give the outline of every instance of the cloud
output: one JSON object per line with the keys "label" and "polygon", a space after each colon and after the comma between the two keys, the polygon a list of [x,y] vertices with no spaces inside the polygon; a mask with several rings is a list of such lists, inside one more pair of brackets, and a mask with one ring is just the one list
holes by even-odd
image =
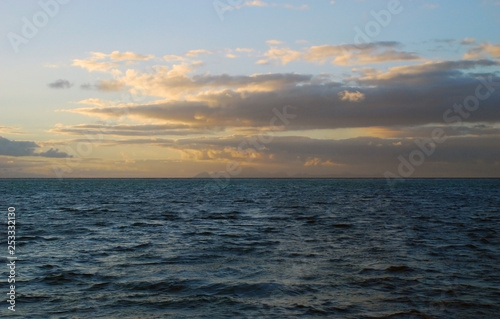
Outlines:
{"label": "cloud", "polygon": [[246,1],[240,6],[255,7],[265,7],[269,6],[269,4],[263,1],[259,0],[252,0],[250,1]]}
{"label": "cloud", "polygon": [[201,54],[210,54],[214,53],[208,50],[202,49],[197,49],[195,50],[191,50],[186,53],[186,56],[189,57],[195,57]]}
{"label": "cloud", "polygon": [[48,151],[35,154],[37,155],[37,156],[53,158],[62,158],[73,157],[66,154],[68,153],[62,152],[56,149],[50,148]]}
{"label": "cloud", "polygon": [[80,87],[82,89],[87,90],[91,90],[93,88],[92,84],[88,83],[83,83],[85,84],[81,84]]}
{"label": "cloud", "polygon": [[254,49],[250,48],[236,48],[235,51],[241,53],[251,53],[255,51]]}
{"label": "cloud", "polygon": [[356,91],[350,92],[346,90],[345,90],[338,93],[339,96],[342,101],[359,102],[365,99],[365,94],[361,93],[362,92]]}
{"label": "cloud", "polygon": [[[208,54],[212,52],[204,49],[199,49],[186,52],[186,57],[172,56],[167,56],[163,58],[173,61],[174,65],[157,65],[152,68],[139,70],[135,68],[119,69],[121,63],[127,59],[141,59],[146,60],[151,57],[128,52],[122,53],[115,51],[110,54],[95,52],[89,58],[81,60],[74,60],[74,65],[85,68],[90,72],[99,71],[109,73],[113,79],[104,79],[94,84],[82,84],[81,89],[95,89],[107,92],[117,92],[127,90],[134,94],[140,93],[165,99],[196,99],[196,95],[224,90],[249,91],[268,91],[277,89],[280,81],[273,81],[263,80],[268,76],[260,75],[242,76],[214,75],[207,74],[201,75],[192,75],[198,66],[202,65],[203,61],[189,61],[188,56],[192,58],[200,54]],[[256,64],[265,65],[277,60],[283,64],[299,60],[320,64],[328,61],[338,65],[362,64],[388,62],[406,60],[417,60],[421,58],[411,53],[396,50],[400,43],[392,42],[378,42],[359,46],[349,45],[331,46],[333,45],[313,46],[300,51],[278,46],[272,46]],[[250,53],[250,49],[240,48],[235,51]],[[269,44],[279,44],[278,40],[269,40]],[[228,57],[233,58],[236,56],[230,52]]]}
{"label": "cloud", "polygon": [[183,57],[178,55],[165,55],[163,58],[165,61],[170,62],[174,61],[179,62],[181,62],[187,60]]}
{"label": "cloud", "polygon": [[494,58],[500,58],[500,44],[481,43],[483,44],[481,44],[470,49],[464,56],[465,59],[476,59],[493,57]]}
{"label": "cloud", "polygon": [[116,105],[116,103],[111,101],[107,101],[96,98],[91,98],[83,100],[77,102],[78,104],[82,104],[98,106],[102,107],[105,106],[111,106]]}
{"label": "cloud", "polygon": [[385,72],[372,69],[356,69],[362,76],[356,80],[365,85],[413,84],[425,85],[441,83],[442,81],[465,80],[457,78],[464,75],[464,70],[486,67],[496,67],[500,65],[499,62],[488,60],[461,60],[457,61],[428,61],[420,64],[391,67]]}
{"label": "cloud", "polygon": [[181,99],[189,97],[192,100],[197,100],[196,96],[202,94],[227,90],[246,91],[271,91],[290,84],[308,81],[311,76],[295,74],[258,74],[247,76],[233,76],[225,74],[215,75],[206,74],[200,75],[191,75],[193,68],[184,64],[169,67],[162,67],[147,73],[141,73],[135,70],[130,69],[122,76],[116,77],[115,81],[127,87],[148,95],[160,97],[166,99]]}
{"label": "cloud", "polygon": [[2,137],[0,137],[0,155],[11,156],[29,156],[54,157],[60,158],[63,157],[72,157],[66,153],[58,151],[57,149],[51,149],[45,152],[41,152],[37,153],[35,151],[41,147],[34,142],[28,141],[12,141]]}
{"label": "cloud", "polygon": [[108,56],[110,60],[119,61],[145,61],[150,60],[154,58],[154,55],[145,55],[134,53],[129,51],[125,52],[114,51],[107,55]]}
{"label": "cloud", "polygon": [[0,136],[0,155],[19,156],[29,156],[33,155],[35,150],[39,147],[36,143],[32,142],[22,141],[11,141]]}
{"label": "cloud", "polygon": [[49,131],[51,133],[71,135],[98,135],[121,136],[176,136],[197,135],[204,134],[202,135],[212,134],[215,132],[221,132],[223,129],[205,128],[194,128],[189,125],[181,124],[143,124],[139,125],[119,124],[114,125],[106,124],[82,124],[78,125],[71,125],[67,126],[59,125]]}
{"label": "cloud", "polygon": [[[500,117],[500,104],[498,68],[500,62],[493,59],[473,59],[453,61],[436,61],[424,60],[414,53],[403,51],[398,42],[380,42],[358,45],[325,45],[291,48],[273,39],[266,53],[261,55],[244,49],[221,50],[222,54],[253,53],[258,59],[258,64],[303,62],[319,64],[328,63],[345,66],[356,65],[350,74],[322,74],[272,73],[245,75],[198,73],[194,59],[204,49],[192,50],[191,57],[169,56],[167,64],[146,68],[128,66],[119,73],[111,69],[107,77],[86,87],[103,90],[127,92],[147,97],[140,102],[122,103],[90,97],[79,102],[79,107],[65,111],[97,118],[114,119],[119,123],[58,125],[49,132],[68,136],[89,135],[106,136],[99,144],[118,150],[125,145],[149,145],[190,163],[204,161],[204,165],[219,165],[233,159],[268,171],[280,167],[289,172],[305,171],[314,175],[351,176],[357,171],[362,176],[381,176],[385,170],[397,168],[397,156],[407,155],[416,147],[415,138],[428,139],[436,127],[447,131],[448,139],[416,175],[456,173],[464,168],[481,176],[488,174],[486,169],[500,175],[499,153],[487,154],[499,137]],[[259,133],[272,135],[272,143],[265,143],[242,152],[238,147],[244,141],[259,141]],[[478,92],[489,96],[480,100],[477,108],[471,113],[460,105]],[[444,113],[451,110],[451,115],[463,114],[452,125],[445,122]],[[473,41],[463,39],[461,45],[470,45],[467,49],[478,47]],[[57,151],[50,150],[38,154],[57,157]],[[123,63],[108,57],[97,62]],[[399,62],[394,65],[368,65],[382,62]]]}
{"label": "cloud", "polygon": [[281,64],[285,65],[293,61],[296,61],[301,59],[304,57],[304,53],[294,50],[288,48],[284,48],[272,47],[264,54],[265,57],[270,60],[276,60],[281,62]]}
{"label": "cloud", "polygon": [[95,84],[95,88],[101,91],[110,92],[116,92],[121,91],[123,90],[125,86],[122,82],[114,80],[101,80]]}
{"label": "cloud", "polygon": [[269,46],[274,46],[283,44],[283,42],[278,40],[269,40],[265,42],[267,43],[265,44],[271,45]]}
{"label": "cloud", "polygon": [[447,136],[478,137],[485,137],[489,136],[491,137],[498,136],[500,132],[499,127],[497,123],[464,123],[461,125],[455,125],[450,129],[446,123],[439,124],[431,124],[412,126],[397,126],[382,128],[376,128],[372,130],[369,130],[372,136],[375,135],[378,137],[389,138],[404,138],[408,137],[417,138],[426,138],[430,137],[435,129],[440,129],[446,131]]}
{"label": "cloud", "polygon": [[91,52],[91,57],[84,59],[74,59],[72,65],[81,67],[91,72],[97,71],[102,72],[108,72],[113,69],[117,69],[121,64],[131,65],[130,64],[137,61],[145,61],[153,59],[155,55],[144,55],[131,52],[124,52],[114,51],[109,54],[104,53],[100,52]]}
{"label": "cloud", "polygon": [[60,79],[48,84],[49,87],[55,89],[67,89],[72,87],[73,85],[68,80]]}
{"label": "cloud", "polygon": [[8,134],[21,135],[27,134],[26,132],[22,131],[20,127],[4,126],[0,126],[0,133]]}
{"label": "cloud", "polygon": [[475,38],[464,38],[464,39],[460,41],[460,44],[464,45],[468,45],[475,44],[476,42]]}
{"label": "cloud", "polygon": [[[165,74],[143,76],[137,74],[126,81],[127,85],[134,86],[168,98],[154,103],[122,106],[118,105],[93,104],[100,106],[73,109],[66,111],[102,118],[118,118],[127,113],[130,119],[158,121],[189,125],[194,128],[218,127],[231,128],[241,128],[245,127],[266,128],[274,114],[273,109],[289,105],[293,106],[296,118],[287,126],[287,130],[302,130],[419,125],[443,122],[443,114],[457,103],[462,103],[467,96],[474,94],[482,82],[478,79],[480,75],[496,88],[500,78],[485,74],[466,73],[479,67],[497,66],[496,62],[485,60],[431,62],[390,68],[385,72],[368,69],[358,70],[360,76],[348,78],[346,82],[333,82],[327,77],[314,77],[310,75],[288,74],[262,74],[250,76],[201,75],[170,77]],[[488,98],[481,101],[479,109],[471,116],[463,117],[464,122],[500,122],[500,111],[496,105],[500,104],[500,95],[492,94]],[[492,88],[481,87],[480,94],[485,94]]]}
{"label": "cloud", "polygon": [[[275,167],[297,172],[307,168],[308,172],[324,176],[382,176],[387,169],[397,173],[399,155],[407,158],[412,151],[419,149],[414,139],[408,138],[385,139],[370,137],[361,137],[336,140],[320,139],[298,136],[273,136],[270,143],[262,143],[260,136],[250,136],[235,135],[222,137],[203,137],[176,139],[140,139],[116,141],[116,145],[151,145],[160,146],[183,154],[183,160],[226,163],[233,160],[242,167],[253,164],[263,169]],[[500,176],[500,151],[497,147],[499,134],[495,136],[475,137],[449,137],[445,143],[435,145],[434,154],[425,158],[425,163],[417,169],[414,176],[449,176],[450,172],[464,176]]]}
{"label": "cloud", "polygon": [[[301,173],[308,176],[355,177],[381,177],[385,171],[389,170],[397,174],[399,162],[398,155],[408,158],[409,154],[418,148],[414,140],[407,138],[385,139],[370,137],[361,137],[337,140],[319,139],[297,136],[273,136],[271,143],[263,144],[257,135],[234,135],[230,136],[198,137],[176,139],[152,138],[143,138],[123,139],[107,142],[107,147],[117,150],[117,154],[123,153],[123,147],[135,148],[149,146],[160,152],[162,148],[169,152],[176,153],[182,156],[182,160],[149,160],[145,161],[130,157],[128,152],[117,160],[82,159],[80,163],[68,177],[120,177],[126,176],[149,177],[182,177],[193,176],[203,170],[214,171],[226,171],[229,161],[233,161],[244,170],[250,167],[256,168],[261,172],[251,175],[255,177],[272,176],[292,176]],[[451,137],[444,143],[437,145],[433,154],[425,158],[425,162],[416,168],[413,177],[444,177],[449,176],[474,177],[500,177],[500,153],[497,136],[477,137]],[[16,159],[0,156],[0,167],[3,176],[11,174],[14,169],[32,167],[31,172],[43,173],[50,177],[54,174],[50,166],[41,171],[40,163],[31,164],[29,158]],[[188,175],[182,174],[188,168]]]}
{"label": "cloud", "polygon": [[225,50],[226,54],[226,57],[229,58],[233,59],[238,57],[240,56],[234,53],[236,53],[243,54],[250,57],[255,50],[254,49],[246,48],[237,48],[235,49],[227,49]]}
{"label": "cloud", "polygon": [[378,42],[366,44],[354,45],[350,44],[340,45],[331,45],[311,46],[300,51],[278,46],[279,44],[267,41],[272,47],[263,55],[270,60],[278,61],[282,64],[285,65],[293,61],[303,61],[323,64],[327,62],[336,65],[348,65],[373,64],[385,62],[389,62],[411,60],[421,60],[419,56],[411,52],[399,51],[395,49],[401,45],[396,42]]}
{"label": "cloud", "polygon": [[111,69],[118,67],[117,63],[108,62],[104,62],[86,59],[75,59],[74,58],[73,63],[74,66],[78,66],[87,70],[91,72],[97,71],[102,72],[107,72]]}
{"label": "cloud", "polygon": [[96,90],[106,92],[118,92],[122,91],[126,88],[125,87],[124,83],[121,82],[116,80],[100,80],[95,83],[96,84],[85,83],[81,85],[80,86],[81,89],[86,90]]}

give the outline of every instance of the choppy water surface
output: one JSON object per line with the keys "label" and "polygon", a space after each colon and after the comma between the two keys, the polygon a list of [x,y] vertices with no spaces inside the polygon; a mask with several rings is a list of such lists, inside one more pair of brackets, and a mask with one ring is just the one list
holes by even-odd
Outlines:
{"label": "choppy water surface", "polygon": [[[318,317],[341,318],[498,318],[500,311],[500,180],[409,180],[389,190],[384,180],[234,180],[220,192],[211,192],[210,180],[0,180],[0,203],[6,225],[7,207],[16,207],[17,267],[15,314],[7,310],[8,302],[2,301],[0,316],[12,315],[25,318],[308,318]],[[8,291],[6,228],[1,243],[3,295]]]}

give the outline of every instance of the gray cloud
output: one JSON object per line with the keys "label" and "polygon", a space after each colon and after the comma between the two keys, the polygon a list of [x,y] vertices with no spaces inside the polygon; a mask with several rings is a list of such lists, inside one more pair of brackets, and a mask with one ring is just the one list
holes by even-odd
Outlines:
{"label": "gray cloud", "polygon": [[500,133],[500,128],[497,124],[476,123],[465,125],[454,125],[450,127],[445,124],[441,124],[431,125],[433,124],[418,126],[394,126],[386,129],[385,134],[388,138],[403,138],[407,137],[420,138],[425,138],[432,135],[433,130],[438,129],[445,130],[448,136],[480,136],[484,137],[489,136],[498,136]]}
{"label": "gray cloud", "polygon": [[19,156],[30,156],[34,154],[35,149],[40,148],[37,144],[33,142],[23,141],[11,141],[0,136],[0,155]]}
{"label": "gray cloud", "polygon": [[124,84],[118,81],[112,80],[99,80],[101,81],[97,81],[95,84],[85,83],[80,85],[80,88],[84,90],[95,90],[107,92],[117,92],[121,91],[125,88]]}
{"label": "gray cloud", "polygon": [[55,89],[68,89],[72,87],[74,85],[67,80],[61,79],[60,79],[48,84],[49,87]]}
{"label": "gray cloud", "polygon": [[130,125],[122,124],[114,125],[84,124],[77,125],[53,128],[50,132],[55,133],[59,133],[73,135],[80,135],[84,134],[99,135],[132,136],[155,136],[178,135],[187,135],[210,134],[222,131],[222,128],[202,128],[196,129],[189,125],[181,124],[158,124]]}
{"label": "gray cloud", "polygon": [[[442,84],[446,85],[447,83],[461,81],[461,82],[473,79],[470,74],[465,73],[464,71],[482,67],[493,68],[498,68],[500,66],[500,62],[482,59],[484,60],[471,60],[449,61],[444,61],[397,67],[390,68],[388,72],[382,73],[377,73],[368,68],[365,73],[360,77],[351,79],[361,85],[371,86],[376,85],[377,87],[384,86],[390,86],[417,85],[425,87],[431,85]],[[494,73],[489,74],[494,76]]]}
{"label": "gray cloud", "polygon": [[91,90],[93,88],[92,84],[88,83],[83,83],[85,84],[81,84],[80,87],[82,89],[87,90]]}
{"label": "gray cloud", "polygon": [[[367,164],[383,164],[393,162],[399,155],[408,156],[414,149],[419,149],[414,140],[406,138],[390,139],[385,139],[369,137],[362,137],[339,140],[327,140],[293,136],[283,137],[274,137],[271,143],[265,144],[259,141],[259,136],[248,137],[234,136],[229,138],[191,139],[186,139],[175,141],[165,141],[166,147],[182,150],[211,150],[213,154],[219,154],[213,150],[222,151],[221,158],[230,159],[241,158],[233,154],[239,154],[243,158],[247,158],[247,153],[254,150],[265,155],[273,155],[258,157],[266,161],[283,162],[287,162],[296,160],[305,162],[310,158],[318,158],[323,162],[330,161],[336,163],[348,165]],[[435,154],[428,157],[428,162],[467,162],[472,163],[477,160],[492,164],[496,162],[500,164],[500,149],[496,148],[500,135],[486,137],[451,137],[442,144],[437,144]],[[231,147],[236,153],[226,152]],[[254,145],[249,141],[257,141]],[[255,146],[261,144],[261,148]]]}
{"label": "gray cloud", "polygon": [[[467,97],[475,95],[478,86],[482,85],[476,74],[466,73],[464,69],[498,66],[496,62],[485,60],[474,61],[444,62],[417,65],[389,71],[385,74],[365,75],[349,79],[359,85],[331,82],[324,82],[310,76],[306,76],[292,80],[282,74],[271,77],[281,81],[277,88],[271,91],[257,92],[238,92],[230,89],[213,93],[200,93],[197,97],[197,101],[175,101],[153,104],[119,107],[82,108],[70,111],[95,116],[118,117],[126,112],[130,115],[150,119],[181,123],[195,128],[206,127],[268,127],[275,114],[272,109],[280,109],[287,105],[293,106],[294,119],[285,128],[289,130],[351,128],[377,126],[381,127],[423,125],[437,123],[444,123],[443,115],[456,104],[462,104]],[[489,97],[480,101],[478,109],[461,118],[462,122],[500,122],[500,86],[500,78],[491,73],[484,78],[491,82],[489,90],[494,90]],[[346,90],[350,92],[360,92],[365,98],[355,103],[341,98],[340,93]],[[233,77],[223,76],[221,82],[229,82]],[[484,94],[488,93],[488,88],[482,87],[479,93]],[[235,78],[236,82],[249,80]],[[278,120],[275,125],[283,125]]]}
{"label": "gray cloud", "polygon": [[62,158],[73,157],[64,152],[62,152],[57,149],[50,148],[48,151],[35,154],[38,155],[36,156],[55,158]]}
{"label": "gray cloud", "polygon": [[51,149],[45,152],[36,153],[35,151],[41,147],[34,142],[28,141],[12,141],[2,137],[0,137],[0,155],[13,156],[37,156],[54,158],[73,157],[66,153],[60,151],[56,149]]}
{"label": "gray cloud", "polygon": [[[408,138],[385,139],[370,137],[362,137],[339,140],[329,140],[295,136],[275,136],[270,143],[259,142],[259,136],[231,136],[225,137],[175,139],[139,139],[115,141],[115,145],[154,145],[164,147],[184,153],[187,159],[209,162],[217,161],[223,163],[232,159],[242,166],[255,165],[265,170],[278,167],[289,172],[297,172],[304,170],[324,176],[369,176],[382,177],[384,172],[388,170],[397,173],[400,156],[408,160],[410,153],[420,150],[414,139]],[[442,144],[436,144],[433,153],[425,157],[424,164],[415,167],[415,177],[432,176],[464,176],[500,177],[500,150],[498,146],[499,134],[491,136],[481,137],[464,136],[460,137],[449,136]],[[430,147],[424,139],[418,140]]]}

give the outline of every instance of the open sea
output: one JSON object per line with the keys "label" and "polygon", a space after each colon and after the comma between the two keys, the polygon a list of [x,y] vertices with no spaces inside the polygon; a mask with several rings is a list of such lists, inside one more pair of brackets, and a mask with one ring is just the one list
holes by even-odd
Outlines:
{"label": "open sea", "polygon": [[[0,288],[1,292],[0,317],[40,318],[420,318],[500,318],[500,179],[418,179],[402,182],[390,188],[384,179],[235,179],[223,186],[210,179],[0,179],[0,208],[4,226],[0,242]],[[7,241],[8,207],[15,207],[15,253],[9,256]],[[15,256],[15,311],[9,310],[9,264]]]}

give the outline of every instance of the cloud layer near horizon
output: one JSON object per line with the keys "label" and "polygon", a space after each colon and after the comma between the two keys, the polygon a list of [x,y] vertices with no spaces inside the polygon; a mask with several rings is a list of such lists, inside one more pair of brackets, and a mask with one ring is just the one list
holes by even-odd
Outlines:
{"label": "cloud layer near horizon", "polygon": [[[425,154],[425,165],[415,176],[496,176],[500,176],[500,156],[497,146],[500,135],[500,81],[496,45],[486,43],[478,44],[471,38],[459,43],[467,51],[461,60],[431,60],[408,51],[398,42],[378,42],[362,45],[322,45],[291,49],[278,40],[268,40],[269,49],[259,54],[253,50],[241,48],[224,52],[225,58],[234,59],[240,54],[252,55],[258,64],[279,66],[292,63],[331,64],[351,69],[340,76],[332,74],[264,73],[245,75],[200,73],[198,68],[205,63],[199,58],[222,53],[203,49],[188,50],[183,56],[168,54],[162,57],[145,54],[114,51],[110,53],[92,52],[88,58],[73,60],[73,66],[101,75],[96,82],[80,84],[80,88],[89,92],[129,94],[137,98],[128,102],[91,97],[78,101],[78,107],[57,110],[82,115],[102,122],[77,124],[59,124],[49,132],[74,139],[68,142],[83,142],[82,136],[100,136],[95,145],[119,150],[125,146],[137,149],[146,147],[166,151],[178,160],[188,163],[206,163],[202,167],[222,167],[232,161],[244,167],[253,167],[263,172],[287,171],[290,176],[302,172],[316,176],[381,176],[389,170],[397,174],[402,157],[409,162],[414,153],[432,149],[432,154]],[[8,141],[15,151],[0,150],[2,155],[61,157],[66,154],[53,149],[43,153],[35,153],[36,143]],[[70,80],[58,80],[48,85],[53,88],[71,88]],[[441,132],[444,142],[431,141],[436,131]],[[134,162],[124,157],[127,165]]]}
{"label": "cloud layer near horizon", "polygon": [[486,73],[480,69],[498,67],[499,61],[484,60],[428,61],[410,65],[391,67],[384,71],[370,68],[355,69],[355,73],[336,83],[326,76],[288,73],[257,74],[248,76],[218,75],[191,75],[192,68],[182,64],[171,67],[158,67],[148,73],[140,73],[133,69],[118,73],[110,82],[117,83],[122,90],[139,91],[146,95],[159,97],[155,102],[144,104],[114,104],[96,99],[81,101],[95,106],[66,110],[70,112],[107,119],[127,116],[134,119],[158,121],[164,124],[184,125],[188,128],[200,129],[241,127],[268,128],[274,115],[273,110],[288,105],[292,106],[295,119],[286,125],[286,130],[308,130],[371,127],[414,126],[442,123],[450,124],[454,115],[459,117],[453,124],[481,122],[495,123],[500,121],[500,95],[494,93],[499,89],[500,79],[496,73]]}

